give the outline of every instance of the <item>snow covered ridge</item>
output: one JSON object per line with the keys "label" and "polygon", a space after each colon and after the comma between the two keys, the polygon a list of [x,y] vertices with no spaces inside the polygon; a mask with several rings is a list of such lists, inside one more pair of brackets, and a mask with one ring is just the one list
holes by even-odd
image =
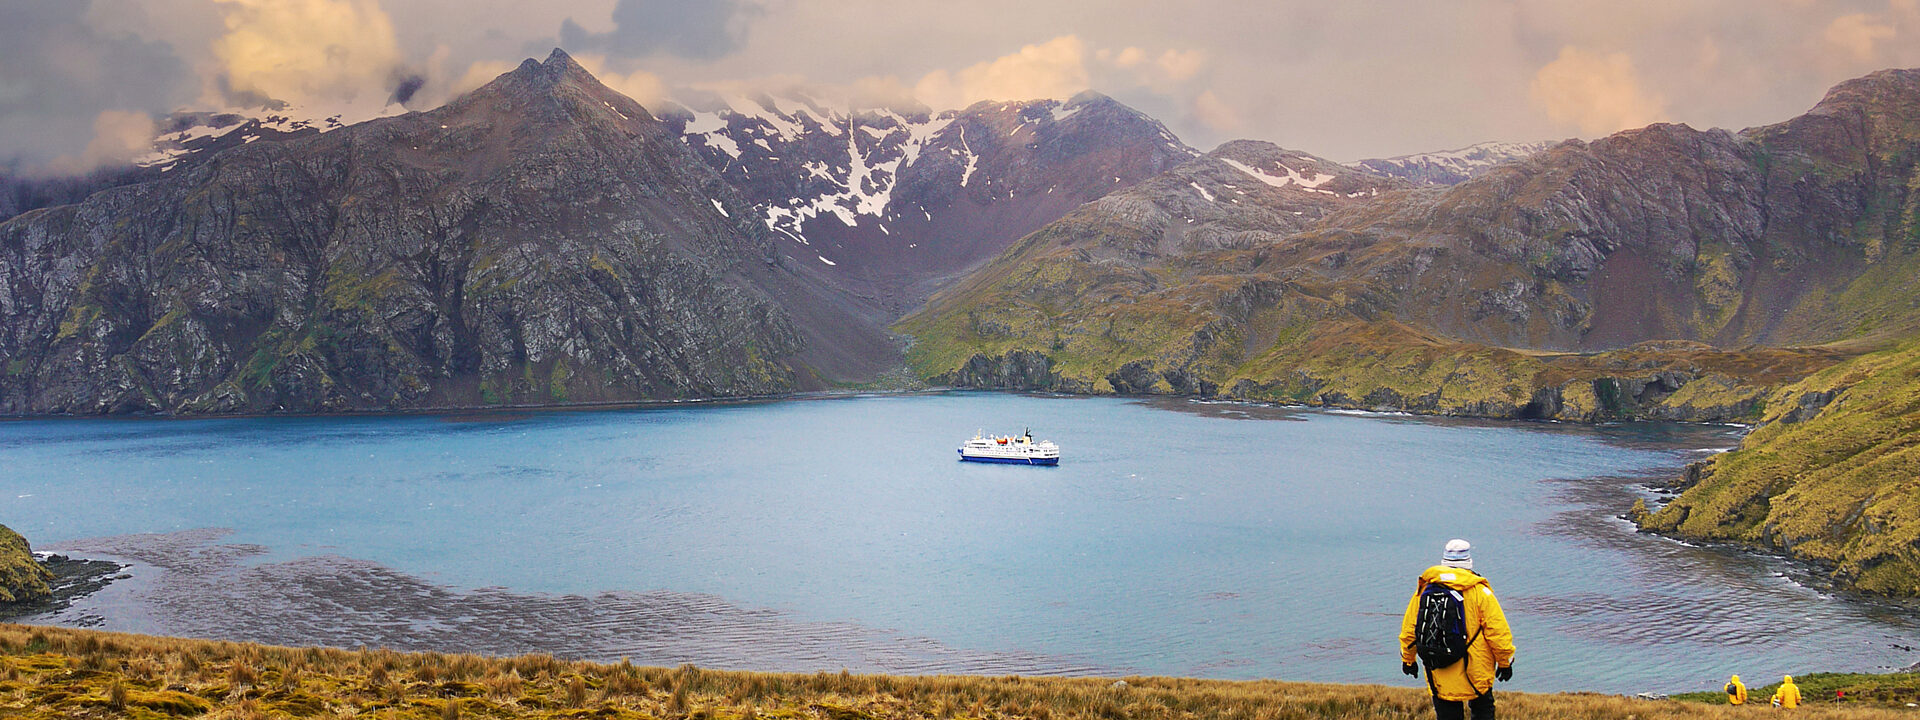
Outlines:
{"label": "snow covered ridge", "polygon": [[408,109],[396,103],[328,108],[303,107],[276,102],[264,107],[240,108],[197,112],[179,111],[157,121],[158,131],[150,151],[134,159],[133,164],[139,167],[158,167],[164,172],[179,160],[202,150],[221,149],[266,138],[273,139],[311,132],[326,132],[369,120],[405,113]]}
{"label": "snow covered ridge", "polygon": [[[762,96],[717,95],[704,101],[666,107],[657,114],[663,122],[678,126],[683,141],[745,194],[770,230],[799,244],[816,245],[806,234],[808,224],[829,218],[845,228],[861,227],[889,236],[904,223],[933,223],[943,198],[955,192],[985,199],[1010,197],[1020,189],[995,173],[995,160],[1013,148],[1041,154],[1052,139],[1111,121],[1089,108],[1113,101],[1091,94],[1063,102],[1055,100],[978,104],[967,109],[937,113],[883,109],[852,110],[799,94]],[[1186,157],[1198,154],[1156,123],[1163,146]],[[1025,188],[1025,192],[1049,193],[1050,188]]]}
{"label": "snow covered ridge", "polygon": [[[785,204],[763,204],[758,209],[769,229],[803,244],[810,244],[801,231],[806,221],[830,215],[849,227],[859,225],[863,217],[879,221],[883,232],[901,169],[911,166],[952,121],[951,113],[939,117],[905,116],[889,110],[872,111],[855,116],[818,108],[812,100],[768,98],[763,101],[733,96],[724,108],[702,112],[689,110],[681,139],[697,150],[723,154],[729,159],[720,165],[723,175],[737,166],[742,174],[779,172],[780,166],[798,164],[810,193],[789,198]],[[971,166],[978,160],[967,148],[962,130],[958,149],[945,149]]]}
{"label": "snow covered ridge", "polygon": [[1407,155],[1390,158],[1362,160],[1349,164],[1357,168],[1418,183],[1448,185],[1459,183],[1499,164],[1526,158],[1553,146],[1556,142],[1486,142],[1455,150]]}

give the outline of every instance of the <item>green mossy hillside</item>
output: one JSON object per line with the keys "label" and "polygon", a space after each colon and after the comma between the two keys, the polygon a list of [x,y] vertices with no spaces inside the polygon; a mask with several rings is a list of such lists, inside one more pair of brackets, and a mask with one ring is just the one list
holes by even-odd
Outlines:
{"label": "green mossy hillside", "polygon": [[1920,598],[1920,342],[1852,359],[1776,391],[1768,398],[1765,425],[1748,436],[1737,450],[1716,457],[1690,471],[1699,482],[1645,520],[1643,527],[1684,537],[1755,544],[1829,567],[1842,586],[1884,596]]}
{"label": "green mossy hillside", "polygon": [[1138,267],[1099,260],[1095,253],[1054,245],[1068,226],[1044,229],[895,327],[916,339],[906,355],[916,374],[936,385],[1091,393],[1198,395],[1327,406],[1503,418],[1548,418],[1584,422],[1636,419],[1747,421],[1759,418],[1769,391],[1842,360],[1847,353],[1830,349],[1764,348],[1723,349],[1691,341],[1650,342],[1601,353],[1538,352],[1460,341],[1368,311],[1378,300],[1347,287],[1300,278],[1281,280],[1256,272],[1222,272],[1255,262],[1234,252],[1191,262],[1173,259]]}
{"label": "green mossy hillside", "polygon": [[4,525],[0,525],[0,604],[32,601],[50,597],[48,583],[51,579],[51,574],[33,558],[29,544],[22,536]]}

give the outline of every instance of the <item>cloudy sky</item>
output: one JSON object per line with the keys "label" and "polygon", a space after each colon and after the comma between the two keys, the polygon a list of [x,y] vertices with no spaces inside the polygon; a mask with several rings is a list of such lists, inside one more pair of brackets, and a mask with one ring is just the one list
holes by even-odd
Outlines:
{"label": "cloudy sky", "polygon": [[1343,161],[1454,148],[1482,141],[1592,137],[1660,121],[1738,128],[1780,121],[1804,111],[1839,81],[1884,68],[1920,66],[1920,0],[1567,0],[1190,1],[904,0],[288,0],[0,0],[0,161],[21,169],[70,172],[133,155],[150,136],[155,113],[233,107],[249,98],[271,97],[311,108],[379,108],[408,77],[425,80],[407,106],[422,110],[560,45],[608,83],[647,104],[702,88],[803,88],[817,96],[864,104],[916,103],[943,110],[985,99],[1063,98],[1090,87],[1158,117],[1189,143],[1205,149],[1230,138],[1251,137]]}

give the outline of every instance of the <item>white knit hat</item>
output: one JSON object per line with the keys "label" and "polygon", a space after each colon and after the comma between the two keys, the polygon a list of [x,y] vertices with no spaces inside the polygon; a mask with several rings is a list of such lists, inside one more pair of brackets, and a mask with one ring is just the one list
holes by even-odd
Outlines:
{"label": "white knit hat", "polygon": [[1473,566],[1470,543],[1463,539],[1456,538],[1451,540],[1446,544],[1441,565],[1451,567],[1471,570]]}

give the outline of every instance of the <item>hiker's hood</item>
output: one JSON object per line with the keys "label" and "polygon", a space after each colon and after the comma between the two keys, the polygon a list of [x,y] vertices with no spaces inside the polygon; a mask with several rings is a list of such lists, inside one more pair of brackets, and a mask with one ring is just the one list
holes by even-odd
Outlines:
{"label": "hiker's hood", "polygon": [[1731,682],[1740,682],[1740,676],[1736,674],[1731,676]]}
{"label": "hiker's hood", "polygon": [[1421,575],[1420,582],[1422,587],[1436,582],[1462,592],[1469,590],[1478,585],[1486,584],[1487,580],[1468,569],[1437,565],[1429,568]]}

